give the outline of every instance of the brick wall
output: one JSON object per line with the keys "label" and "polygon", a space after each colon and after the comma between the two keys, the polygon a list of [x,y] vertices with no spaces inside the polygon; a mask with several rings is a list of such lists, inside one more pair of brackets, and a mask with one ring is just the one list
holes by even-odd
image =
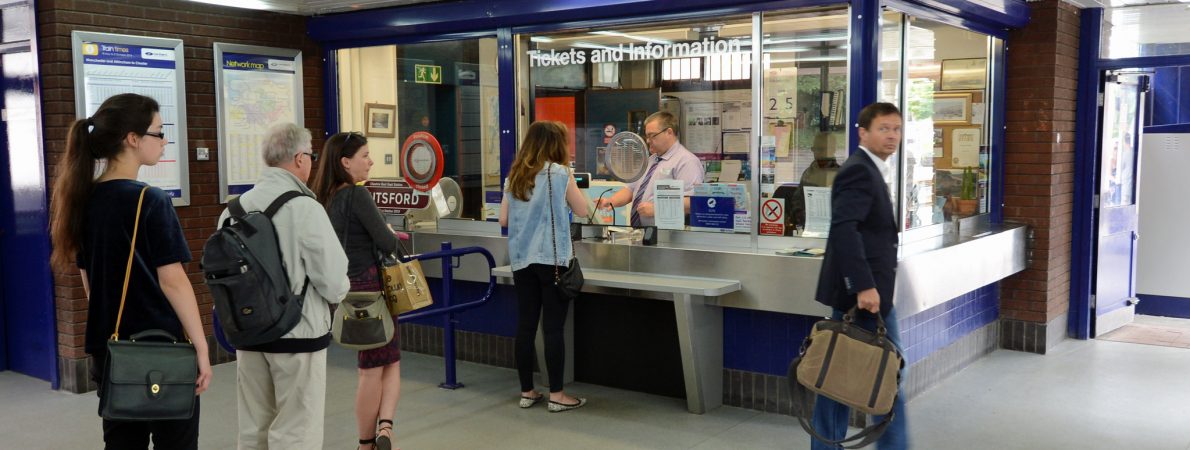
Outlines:
{"label": "brick wall", "polygon": [[[37,9],[39,57],[42,76],[42,92],[47,172],[52,186],[57,164],[64,150],[66,130],[75,117],[71,45],[71,32],[75,30],[182,39],[185,47],[187,126],[191,205],[177,208],[194,260],[185,266],[194,286],[207,335],[211,333],[211,298],[202,280],[198,262],[204,241],[214,230],[215,223],[223,208],[218,201],[218,138],[216,129],[213,42],[220,42],[300,49],[303,53],[305,124],[314,135],[316,148],[321,145],[323,110],[321,51],[306,35],[306,17],[215,6],[174,0],[40,0]],[[63,389],[79,392],[90,390],[86,376],[87,362],[83,347],[87,302],[77,273],[55,273],[55,300],[57,308],[60,371]],[[211,161],[195,161],[192,149],[197,147],[211,148]]]}
{"label": "brick wall", "polygon": [[1069,308],[1069,296],[1074,168],[1075,105],[1078,67],[1079,12],[1076,6],[1057,0],[1030,2],[1031,18],[1027,27],[1009,32],[1008,44],[1006,105],[1007,109],[1005,165],[1005,220],[1028,223],[1031,235],[1027,270],[1003,281],[1001,311],[1005,326],[1001,333],[1002,344],[1007,348],[1043,353],[1066,333],[1065,319]]}

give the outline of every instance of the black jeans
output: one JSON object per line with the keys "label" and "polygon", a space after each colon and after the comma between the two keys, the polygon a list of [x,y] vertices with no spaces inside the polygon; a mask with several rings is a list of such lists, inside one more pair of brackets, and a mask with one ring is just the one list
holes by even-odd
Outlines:
{"label": "black jeans", "polygon": [[[196,397],[193,413],[190,419],[180,420],[138,421],[126,421],[102,420],[103,436],[106,450],[148,449],[151,439],[154,450],[198,450],[198,444],[200,409],[200,397]],[[91,366],[91,377],[100,387],[96,394],[102,398],[104,394],[102,390],[105,358],[101,355],[95,355],[95,361]]]}
{"label": "black jeans", "polygon": [[565,348],[563,331],[569,305],[569,301],[563,299],[553,283],[555,266],[538,264],[532,264],[528,267],[512,272],[518,301],[518,317],[517,334],[515,340],[515,356],[522,393],[534,389],[533,376],[535,349],[535,340],[539,316],[544,320],[542,326],[544,337],[546,366],[548,374],[550,392],[559,392],[563,390]]}

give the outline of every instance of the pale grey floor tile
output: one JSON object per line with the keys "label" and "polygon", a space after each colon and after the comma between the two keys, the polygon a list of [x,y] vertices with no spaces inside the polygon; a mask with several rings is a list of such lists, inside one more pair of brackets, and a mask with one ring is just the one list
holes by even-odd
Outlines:
{"label": "pale grey floor tile", "polygon": [[[1190,449],[1190,376],[1190,350],[1102,341],[1068,341],[1045,356],[999,350],[913,400],[909,406],[910,433],[915,449]],[[523,411],[516,406],[518,388],[514,370],[460,362],[458,379],[467,386],[454,392],[437,388],[444,379],[442,358],[406,352],[402,369],[402,396],[397,415],[397,444],[408,449],[806,449],[810,441],[794,418],[725,406],[704,415],[687,414],[683,400],[578,383],[567,387],[568,392],[589,398],[588,408],[551,415],[542,404]],[[101,434],[95,394],[76,395],[48,390],[48,383],[5,371],[0,376],[0,449],[100,448]],[[355,353],[335,348],[329,354],[324,449],[354,449],[357,441],[354,412],[356,382]],[[200,447],[204,449],[234,448],[236,427],[235,364],[216,365],[213,388],[203,396]]]}

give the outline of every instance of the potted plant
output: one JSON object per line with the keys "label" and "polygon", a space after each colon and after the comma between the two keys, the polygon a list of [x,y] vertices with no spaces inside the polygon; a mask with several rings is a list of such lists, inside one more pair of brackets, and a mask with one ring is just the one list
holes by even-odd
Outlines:
{"label": "potted plant", "polygon": [[961,216],[967,216],[975,214],[978,208],[978,201],[976,197],[976,193],[977,173],[970,167],[966,167],[963,172],[962,181],[960,192],[960,197],[957,203],[957,213]]}

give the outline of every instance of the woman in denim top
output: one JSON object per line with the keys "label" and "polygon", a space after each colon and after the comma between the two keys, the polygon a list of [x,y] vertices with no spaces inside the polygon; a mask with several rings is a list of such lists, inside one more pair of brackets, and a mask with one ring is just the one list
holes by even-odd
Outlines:
{"label": "woman in denim top", "polygon": [[559,122],[539,121],[531,125],[510,170],[501,206],[500,223],[508,228],[509,253],[518,303],[518,323],[515,341],[515,356],[521,387],[520,408],[528,408],[540,402],[545,396],[534,389],[533,378],[534,343],[539,317],[543,317],[545,357],[550,387],[548,408],[551,413],[578,408],[586,404],[586,399],[568,396],[563,391],[564,346],[563,327],[570,302],[561,297],[554,281],[556,267],[569,261],[573,253],[569,230],[569,210],[583,217],[588,214],[588,203],[567,167],[569,163],[568,134],[566,127]]}

